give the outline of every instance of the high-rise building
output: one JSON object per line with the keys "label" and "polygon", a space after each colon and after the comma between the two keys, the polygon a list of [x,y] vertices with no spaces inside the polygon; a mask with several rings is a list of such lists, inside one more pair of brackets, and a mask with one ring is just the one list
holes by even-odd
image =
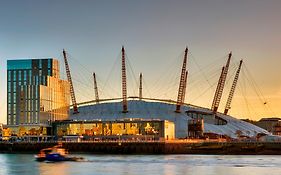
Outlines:
{"label": "high-rise building", "polygon": [[36,124],[48,124],[50,121],[68,119],[69,113],[70,98],[69,89],[69,83],[65,80],[60,80],[59,68],[59,64],[58,60],[51,58],[45,59],[31,59],[9,60],[7,62],[7,125]]}

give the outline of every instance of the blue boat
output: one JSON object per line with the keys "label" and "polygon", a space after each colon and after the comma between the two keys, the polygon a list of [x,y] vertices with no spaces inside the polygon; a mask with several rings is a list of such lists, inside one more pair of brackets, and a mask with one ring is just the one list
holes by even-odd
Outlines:
{"label": "blue boat", "polygon": [[68,160],[68,158],[64,156],[59,153],[49,153],[51,154],[47,154],[45,158],[46,161],[58,162],[59,161],[64,161]]}
{"label": "blue boat", "polygon": [[36,161],[42,162],[43,161],[57,162],[64,161],[79,161],[83,160],[83,157],[70,157],[68,156],[68,152],[67,150],[63,148],[61,144],[60,144],[50,148],[47,148],[40,150],[40,152],[36,155],[35,156]]}

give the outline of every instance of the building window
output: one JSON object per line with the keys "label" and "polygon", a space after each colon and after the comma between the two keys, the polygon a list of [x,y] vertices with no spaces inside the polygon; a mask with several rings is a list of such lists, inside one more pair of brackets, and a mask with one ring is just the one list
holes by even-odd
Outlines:
{"label": "building window", "polygon": [[21,81],[21,76],[22,78],[21,74],[22,76],[21,71],[17,72],[19,73],[18,76],[18,80]]}
{"label": "building window", "polygon": [[38,86],[35,86],[35,97],[37,100],[38,96]]}
{"label": "building window", "polygon": [[13,92],[16,92],[16,83],[14,81],[13,88]]}
{"label": "building window", "polygon": [[31,86],[29,84],[28,89],[28,99],[31,99]]}
{"label": "building window", "polygon": [[8,82],[8,92],[11,92],[11,82]]}
{"label": "building window", "polygon": [[13,74],[13,81],[16,81],[16,71],[14,71]]}
{"label": "building window", "polygon": [[11,114],[11,108],[8,108],[8,114]]}
{"label": "building window", "polygon": [[11,114],[8,114],[8,125],[12,124],[11,123]]}
{"label": "building window", "polygon": [[11,81],[11,71],[8,71],[8,81]]}
{"label": "building window", "polygon": [[25,69],[24,71],[24,81],[28,80],[27,79],[27,73]]}
{"label": "building window", "polygon": [[32,81],[32,72],[33,71],[29,70],[29,78],[30,84],[34,83]]}
{"label": "building window", "polygon": [[36,76],[36,84],[34,85],[39,85],[39,78],[40,77]]}
{"label": "building window", "polygon": [[8,93],[8,103],[11,103],[11,93]]}
{"label": "building window", "polygon": [[16,103],[17,97],[15,93],[14,94],[14,103]]}
{"label": "building window", "polygon": [[51,59],[48,59],[48,69],[51,69]]}
{"label": "building window", "polygon": [[40,58],[39,63],[39,69],[42,69],[42,60]]}

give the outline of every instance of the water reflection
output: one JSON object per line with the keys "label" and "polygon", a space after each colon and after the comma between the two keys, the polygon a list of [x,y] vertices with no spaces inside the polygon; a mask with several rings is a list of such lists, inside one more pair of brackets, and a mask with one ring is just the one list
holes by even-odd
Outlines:
{"label": "water reflection", "polygon": [[0,154],[1,164],[0,166],[1,170],[1,175],[3,171],[3,174],[30,174],[30,175],[34,174],[38,174],[37,167],[36,169],[35,163],[33,157],[28,154]]}
{"label": "water reflection", "polygon": [[0,174],[4,174],[2,175],[7,174],[8,174],[8,170],[6,166],[8,163],[9,165],[8,161],[8,157],[2,154],[0,154]]}
{"label": "water reflection", "polygon": [[44,162],[42,163],[34,161],[33,155],[29,154],[0,154],[0,174],[17,174],[24,175],[26,174],[31,175],[35,174],[48,175],[69,175],[86,174],[105,175],[113,174],[117,175],[121,174],[134,175],[141,175],[145,174],[154,175],[175,175],[179,174],[198,175],[224,175],[222,174],[235,175],[240,174],[255,175],[264,174],[279,175],[281,170],[281,156],[237,156],[203,155],[76,155],[85,157],[88,160],[84,162],[71,162],[49,163]]}
{"label": "water reflection", "polygon": [[69,171],[69,164],[68,164],[65,162],[50,163],[44,162],[37,162],[40,175],[66,175],[70,174]]}

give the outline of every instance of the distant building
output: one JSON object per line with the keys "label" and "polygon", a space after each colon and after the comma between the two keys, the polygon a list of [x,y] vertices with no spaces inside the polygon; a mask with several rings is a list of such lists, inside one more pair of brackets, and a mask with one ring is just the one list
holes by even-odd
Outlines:
{"label": "distant building", "polygon": [[275,135],[281,135],[281,118],[263,118],[261,119],[254,124],[270,132]]}
{"label": "distant building", "polygon": [[7,63],[7,125],[24,125],[28,124],[32,125],[37,124],[48,124],[50,121],[68,119],[69,115],[70,96],[69,91],[69,82],[60,79],[59,68],[59,64],[58,60],[51,58],[46,59],[35,59],[13,60],[8,60]]}

